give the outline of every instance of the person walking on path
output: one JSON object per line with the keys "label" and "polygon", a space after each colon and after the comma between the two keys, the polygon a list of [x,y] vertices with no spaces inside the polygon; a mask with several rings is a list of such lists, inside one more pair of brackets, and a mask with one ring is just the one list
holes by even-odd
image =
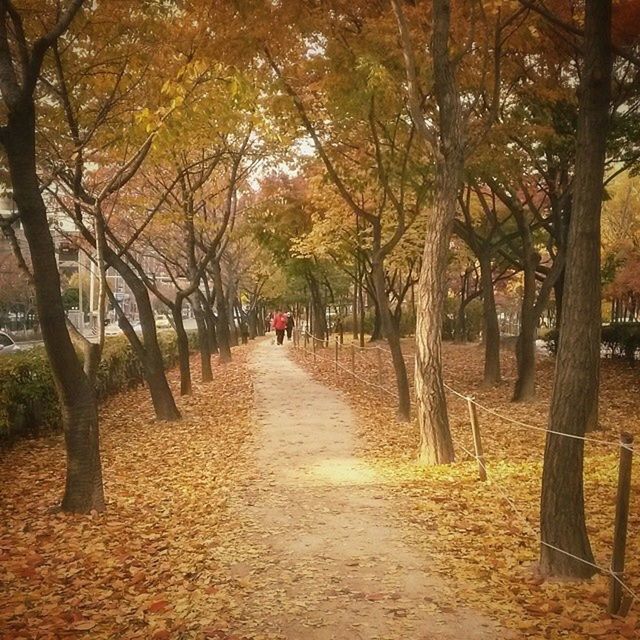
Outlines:
{"label": "person walking on path", "polygon": [[287,317],[282,312],[278,310],[274,316],[273,321],[273,327],[276,333],[276,340],[278,345],[282,345],[283,343],[285,331],[287,327]]}
{"label": "person walking on path", "polygon": [[292,338],[292,334],[295,324],[292,313],[289,311],[286,315],[287,322],[286,329],[287,339],[290,341]]}

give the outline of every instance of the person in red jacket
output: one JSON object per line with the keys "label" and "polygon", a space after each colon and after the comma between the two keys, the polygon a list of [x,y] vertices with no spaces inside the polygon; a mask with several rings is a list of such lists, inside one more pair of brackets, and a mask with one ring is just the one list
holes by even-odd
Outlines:
{"label": "person in red jacket", "polygon": [[285,314],[278,310],[274,316],[273,321],[273,328],[275,329],[276,335],[277,344],[282,345],[283,343],[285,331],[287,327],[287,318]]}

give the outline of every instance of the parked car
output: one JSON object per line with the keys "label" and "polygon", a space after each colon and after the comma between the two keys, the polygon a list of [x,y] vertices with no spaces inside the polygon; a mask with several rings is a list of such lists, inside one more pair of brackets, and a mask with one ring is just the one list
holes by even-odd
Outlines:
{"label": "parked car", "polygon": [[117,323],[113,322],[114,323],[109,323],[105,325],[105,336],[117,336],[122,334],[122,331]]}
{"label": "parked car", "polygon": [[168,329],[172,326],[167,316],[165,315],[157,315],[155,318],[155,322],[156,328],[161,329]]}
{"label": "parked car", "polygon": [[21,351],[20,347],[7,332],[0,331],[0,355],[15,353]]}

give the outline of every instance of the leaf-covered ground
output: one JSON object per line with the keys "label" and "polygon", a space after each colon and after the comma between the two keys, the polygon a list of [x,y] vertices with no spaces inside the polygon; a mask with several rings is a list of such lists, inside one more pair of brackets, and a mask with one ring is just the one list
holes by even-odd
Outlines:
{"label": "leaf-covered ground", "polygon": [[[437,576],[432,569],[432,559],[406,538],[406,525],[394,515],[396,505],[384,475],[358,456],[354,414],[336,392],[315,382],[289,359],[290,349],[273,346],[269,339],[235,350],[233,364],[216,367],[214,384],[196,385],[194,396],[179,400],[184,419],[174,424],[155,423],[144,388],[119,395],[103,407],[101,418],[103,463],[109,509],[103,515],[71,516],[51,511],[59,497],[64,475],[63,445],[60,437],[19,443],[0,457],[0,484],[2,488],[0,637],[6,640],[76,638],[107,639],[330,640],[393,640],[400,637],[435,640],[507,638],[499,624],[453,596],[452,586],[465,578]],[[175,371],[170,382],[177,387]]]}
{"label": "leaf-covered ground", "polygon": [[[251,383],[246,373],[246,348],[234,349],[234,363],[215,369],[216,383],[196,386],[194,396],[179,400],[184,419],[172,425],[154,422],[147,391],[140,387],[113,398],[103,408],[101,415],[101,443],[108,510],[91,516],[71,516],[49,511],[59,501],[64,480],[64,451],[61,437],[21,442],[0,455],[0,634],[3,640],[71,638],[117,638],[157,640],[168,638],[227,638],[241,612],[239,606],[247,587],[234,569],[240,561],[243,524],[228,507],[229,496],[251,478],[245,460],[251,445]],[[176,389],[177,373],[171,373],[171,383]]]}
{"label": "leaf-covered ground", "polygon": [[[585,583],[542,581],[534,573],[538,550],[538,513],[544,434],[517,426],[481,410],[479,416],[490,482],[477,481],[477,466],[462,449],[473,449],[466,402],[449,394],[449,407],[458,463],[447,467],[421,468],[414,461],[418,438],[416,424],[399,424],[395,419],[393,398],[350,376],[352,357],[357,375],[373,384],[378,382],[378,355],[375,350],[353,351],[348,344],[340,348],[338,372],[335,368],[335,346],[318,350],[315,362],[312,355],[299,348],[294,357],[325,383],[344,389],[358,412],[362,455],[385,473],[397,502],[396,517],[406,524],[409,537],[433,556],[439,574],[458,577],[456,598],[497,618],[524,638],[640,638],[637,601],[624,621],[607,615],[608,579],[600,575]],[[538,399],[525,405],[509,402],[515,376],[513,353],[506,349],[503,355],[503,383],[494,389],[481,388],[482,350],[478,345],[445,345],[445,379],[452,387],[502,414],[532,426],[545,428],[554,360],[541,354],[538,367]],[[615,447],[587,444],[585,465],[588,526],[596,560],[604,567],[609,566],[615,503],[618,452]],[[603,361],[600,430],[593,437],[616,442],[621,428],[640,436],[640,402],[638,373],[622,362]],[[640,471],[635,458],[625,580],[635,592],[640,591]],[[393,390],[393,374],[387,353],[381,353],[383,386]],[[403,347],[412,376],[412,344],[409,340]]]}
{"label": "leaf-covered ground", "polygon": [[[135,389],[110,400],[102,409],[102,452],[108,507],[106,514],[70,516],[50,511],[59,499],[64,476],[64,455],[61,437],[21,442],[0,455],[0,639],[104,638],[256,640],[282,638],[459,638],[455,624],[469,624],[478,637],[507,637],[491,631],[492,619],[513,630],[515,638],[632,638],[638,636],[636,604],[625,621],[606,616],[607,581],[602,576],[582,584],[540,582],[531,568],[537,556],[536,527],[543,434],[519,429],[481,411],[480,420],[492,483],[477,482],[475,465],[458,448],[459,462],[447,468],[423,469],[412,463],[418,436],[414,427],[395,423],[392,402],[341,372],[335,375],[332,350],[323,351],[315,364],[300,351],[283,348],[324,383],[345,390],[358,418],[346,418],[340,404],[321,411],[310,402],[300,380],[287,380],[279,397],[253,391],[256,374],[278,386],[287,363],[265,364],[257,373],[249,361],[264,342],[234,350],[234,363],[215,369],[215,383],[196,386],[194,396],[179,400],[184,419],[176,424],[155,423],[145,389]],[[522,407],[508,402],[513,376],[513,356],[505,354],[506,383],[488,392],[478,386],[481,350],[473,346],[446,348],[447,380],[460,391],[471,392],[488,407],[544,428],[552,362],[544,357],[540,364],[540,400]],[[615,453],[589,444],[587,459],[587,497],[590,533],[598,561],[606,565],[609,559],[617,458]],[[615,439],[620,425],[637,432],[638,398],[635,371],[607,361],[603,376],[602,439]],[[640,588],[638,474],[635,468],[626,580],[636,591]],[[470,449],[471,441],[465,405],[453,398],[450,406],[456,442]],[[335,432],[315,436],[296,437],[295,422],[310,416]],[[357,374],[377,381],[377,353],[356,354]],[[347,449],[339,430],[353,419],[354,433]],[[295,425],[283,441],[279,409]],[[340,363],[349,368],[350,349],[342,348]],[[385,384],[390,384],[391,370],[383,357]],[[316,460],[311,456],[310,446],[321,447]]]}

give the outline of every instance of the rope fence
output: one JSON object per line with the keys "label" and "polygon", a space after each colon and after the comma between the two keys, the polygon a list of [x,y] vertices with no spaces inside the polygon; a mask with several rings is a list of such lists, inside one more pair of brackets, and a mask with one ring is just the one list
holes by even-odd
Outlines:
{"label": "rope fence", "polygon": [[[624,616],[639,596],[623,579],[629,507],[631,464],[634,449],[632,436],[622,432],[620,441],[616,441],[560,432],[529,424],[501,413],[477,401],[472,395],[463,393],[443,382],[446,391],[467,404],[473,439],[474,452],[457,443],[458,447],[478,465],[479,480],[487,481],[496,489],[537,543],[589,566],[601,574],[610,577],[609,613]],[[617,501],[614,528],[614,541],[611,568],[591,562],[543,540],[539,531],[533,526],[504,489],[489,472],[483,450],[477,409],[520,429],[578,440],[596,445],[615,448],[620,454]],[[302,347],[306,353],[312,353],[314,359],[334,364],[335,372],[343,371],[349,375],[354,382],[358,381],[373,389],[377,389],[381,396],[385,394],[397,400],[398,393],[383,386],[382,363],[382,353],[392,354],[389,350],[377,345],[364,347],[350,343],[350,367],[344,366],[339,355],[344,345],[335,337],[335,356],[331,358],[318,353],[318,342],[324,349],[328,348],[329,341],[320,339],[305,331],[299,331],[294,336],[294,346],[301,347],[301,336],[305,339]],[[377,376],[377,382],[372,382],[356,372],[355,360],[357,352]],[[365,351],[376,351],[377,367],[371,367],[371,362],[365,359]]]}

